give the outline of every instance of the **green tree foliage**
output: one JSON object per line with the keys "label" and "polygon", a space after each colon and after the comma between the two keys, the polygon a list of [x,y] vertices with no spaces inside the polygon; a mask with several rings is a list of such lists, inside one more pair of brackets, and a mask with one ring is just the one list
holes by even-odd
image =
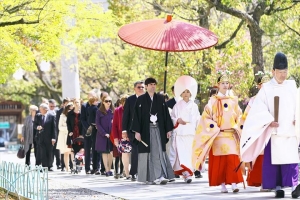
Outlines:
{"label": "green tree foliage", "polygon": [[[110,11],[104,12],[100,4],[96,4],[91,1],[71,0],[58,1],[54,0],[6,0],[0,2],[0,50],[0,68],[2,72],[0,76],[1,89],[3,99],[11,98],[14,99],[20,99],[27,103],[30,98],[41,96],[58,99],[61,94],[61,87],[59,59],[62,53],[69,57],[73,52],[68,50],[67,46],[62,46],[62,41],[66,44],[80,45],[90,38],[111,37],[111,32],[109,31],[113,25]],[[52,69],[49,73],[41,71],[39,64],[42,60],[52,61]],[[11,75],[20,69],[24,71],[23,81],[14,81]],[[17,98],[18,94],[22,97]]]}
{"label": "green tree foliage", "polygon": [[[60,67],[59,56],[61,52],[69,54],[75,53],[63,48],[60,44],[61,40],[72,43],[76,46],[79,63],[81,86],[83,94],[94,88],[105,90],[116,96],[132,92],[132,84],[137,80],[152,76],[158,79],[158,89],[163,90],[165,52],[152,51],[139,48],[125,43],[118,38],[117,33],[122,25],[138,21],[156,18],[165,18],[167,14],[173,14],[173,19],[181,20],[208,28],[218,36],[219,42],[215,47],[201,51],[191,52],[169,53],[167,88],[169,94],[171,87],[180,75],[190,75],[197,79],[200,86],[200,92],[198,97],[201,101],[200,107],[204,106],[208,98],[208,88],[216,84],[218,70],[230,70],[234,91],[241,100],[256,93],[254,89],[255,74],[259,71],[272,71],[273,56],[279,51],[284,52],[288,57],[291,77],[299,81],[299,38],[299,3],[290,0],[286,1],[222,0],[213,1],[207,0],[150,0],[146,1],[134,0],[109,0],[109,11],[103,14],[100,8],[85,1],[45,1],[43,11],[35,10],[36,16],[41,12],[39,23],[0,27],[7,33],[15,33],[9,35],[0,33],[1,46],[7,43],[6,49],[7,53],[0,53],[7,56],[9,65],[3,65],[0,60],[1,67],[9,66],[3,70],[8,70],[6,78],[21,66],[26,72],[22,81],[9,80],[4,90],[7,96],[11,92],[29,94],[27,100],[37,95],[49,97],[55,94],[59,95],[61,90],[60,75]],[[40,60],[52,60],[52,71],[47,73],[39,71],[31,72],[27,70],[39,69]],[[75,18],[75,25],[71,26],[65,22]],[[26,22],[37,18],[24,18]],[[7,85],[15,85],[10,89]],[[16,94],[10,97],[18,98]],[[7,20],[11,20],[7,14]],[[6,79],[2,77],[2,82]]]}

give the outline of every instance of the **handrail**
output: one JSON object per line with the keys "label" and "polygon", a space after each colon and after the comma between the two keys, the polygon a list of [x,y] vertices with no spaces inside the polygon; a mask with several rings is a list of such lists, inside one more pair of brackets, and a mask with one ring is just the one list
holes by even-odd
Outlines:
{"label": "handrail", "polygon": [[9,192],[15,192],[18,196],[20,200],[20,195],[32,199],[36,199],[41,200],[48,199],[48,172],[47,168],[43,168],[42,166],[30,166],[24,165],[8,162],[3,161],[0,164],[0,186],[7,190],[6,197],[7,197]]}

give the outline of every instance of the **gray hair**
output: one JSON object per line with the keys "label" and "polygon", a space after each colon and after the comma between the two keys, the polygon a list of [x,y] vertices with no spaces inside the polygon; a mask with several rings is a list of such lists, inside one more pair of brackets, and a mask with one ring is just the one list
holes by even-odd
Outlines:
{"label": "gray hair", "polygon": [[49,99],[48,102],[52,104],[56,104],[56,101],[53,99]]}
{"label": "gray hair", "polygon": [[92,90],[88,92],[88,95],[94,96],[95,97],[96,96],[96,92],[93,90]]}
{"label": "gray hair", "polygon": [[144,84],[144,81],[137,81],[134,83],[134,87],[135,87],[139,84]]}
{"label": "gray hair", "polygon": [[42,108],[46,110],[49,110],[49,108],[48,104],[44,103],[42,103],[41,105],[40,103],[40,108]]}
{"label": "gray hair", "polygon": [[29,111],[33,110],[36,111],[38,110],[38,107],[34,105],[30,105],[29,107]]}

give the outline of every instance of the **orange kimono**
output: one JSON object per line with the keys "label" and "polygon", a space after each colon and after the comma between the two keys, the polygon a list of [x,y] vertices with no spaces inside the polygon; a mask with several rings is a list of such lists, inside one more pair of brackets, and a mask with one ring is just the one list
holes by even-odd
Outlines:
{"label": "orange kimono", "polygon": [[[247,180],[247,185],[250,186],[260,187],[262,184],[262,173],[263,157],[263,153],[261,153],[257,158],[257,159],[252,162],[252,170],[248,169]],[[250,99],[248,104],[240,121],[240,128],[242,129],[246,118],[248,114],[252,104],[255,98],[255,96]]]}
{"label": "orange kimono", "polygon": [[239,148],[240,130],[238,126],[242,112],[238,104],[238,98],[234,96],[225,96],[218,92],[218,95],[212,96],[205,107],[197,129],[193,144],[193,151],[192,162],[197,170],[205,160],[206,156],[209,155],[209,186],[217,186],[223,183],[228,184],[244,182],[240,168],[237,172],[235,170],[240,163],[239,152]]}

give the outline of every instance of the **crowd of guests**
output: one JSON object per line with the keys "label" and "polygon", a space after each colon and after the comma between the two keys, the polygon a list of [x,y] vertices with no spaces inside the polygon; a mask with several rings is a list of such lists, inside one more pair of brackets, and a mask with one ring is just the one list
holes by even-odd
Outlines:
{"label": "crowd of guests", "polygon": [[[31,148],[34,147],[35,165],[41,165],[48,168],[48,171],[53,171],[54,158],[57,159],[55,163],[58,169],[70,171],[68,170],[73,167],[72,159],[74,156],[72,150],[72,140],[81,135],[80,111],[81,103],[79,99],[73,99],[65,98],[60,109],[56,105],[56,101],[52,99],[43,99],[39,107],[32,105],[29,108],[29,116],[26,117],[24,123],[22,130],[22,136],[21,141],[24,145],[26,154],[25,164],[30,165],[30,156]],[[66,167],[64,163],[70,163],[66,165]]]}
{"label": "crowd of guests", "polygon": [[[134,90],[135,94],[129,97],[123,94],[114,105],[111,98],[106,92],[102,92],[99,96],[96,92],[92,91],[88,94],[88,100],[83,102],[79,99],[64,98],[59,109],[54,99],[43,99],[39,107],[32,105],[29,106],[29,115],[25,118],[22,133],[21,141],[24,145],[26,154],[25,164],[30,165],[30,152],[34,146],[35,165],[41,165],[48,168],[48,171],[53,171],[53,165],[56,164],[56,169],[69,172],[74,166],[73,162],[74,158],[79,158],[83,160],[84,168],[86,174],[90,174],[112,176],[116,178],[121,178],[125,177],[125,179],[135,181],[137,177],[137,160],[138,158],[137,145],[132,143],[134,137],[130,129],[130,125],[133,114],[133,107],[137,97],[145,92],[143,81],[139,81],[134,84]],[[84,148],[78,152],[74,152],[73,144],[75,139],[82,136]],[[122,118],[124,111],[127,117]],[[115,172],[112,172],[113,168]]]}
{"label": "crowd of guests", "polygon": [[[53,164],[53,155],[55,155],[57,168],[68,171],[73,166],[69,158],[74,159],[73,153],[78,153],[75,157],[83,159],[86,174],[113,176],[117,178],[154,184],[166,184],[175,180],[175,176],[182,176],[185,183],[192,183],[192,176],[200,177],[206,158],[209,157],[209,186],[221,186],[221,193],[228,193],[227,185],[231,185],[233,194],[239,192],[238,183],[243,183],[242,171],[243,167],[242,161],[247,161],[249,171],[248,178],[248,185],[259,186],[266,190],[275,189],[277,198],[285,197],[282,187],[292,187],[292,197],[297,199],[300,195],[300,186],[298,186],[298,148],[299,142],[295,142],[297,135],[288,135],[288,137],[295,137],[290,146],[278,143],[275,148],[286,152],[281,158],[278,150],[276,155],[270,150],[272,136],[272,141],[276,139],[268,129],[284,130],[281,134],[286,134],[288,130],[294,130],[297,122],[295,118],[296,98],[297,89],[294,81],[287,81],[287,60],[284,54],[279,53],[275,55],[273,71],[273,80],[261,78],[257,85],[261,90],[251,104],[249,113],[243,114],[238,103],[238,97],[232,93],[230,83],[230,76],[225,72],[219,75],[216,85],[217,90],[212,89],[210,98],[201,116],[194,101],[198,91],[198,85],[195,79],[189,76],[182,76],[178,78],[172,89],[176,98],[169,99],[167,95],[156,92],[157,81],[153,78],[148,78],[144,81],[134,82],[134,94],[130,96],[122,95],[115,106],[108,93],[102,92],[99,98],[95,92],[88,93],[88,101],[81,103],[79,99],[64,99],[62,108],[55,112],[55,100],[44,101],[40,106],[37,114],[37,106],[30,106],[30,114],[25,120],[22,140],[25,144],[26,151],[30,151],[32,144],[35,146],[36,165],[41,164],[51,172]],[[281,105],[284,109],[278,113],[285,112],[285,116],[281,115],[278,120],[274,120],[273,99],[268,100],[275,95],[281,95]],[[84,138],[84,148],[78,152],[74,152],[73,144],[78,137]],[[253,132],[256,118],[266,117],[260,121],[262,127]],[[30,153],[26,152],[26,164],[30,164]],[[276,163],[271,162],[271,156],[280,160]],[[252,171],[256,167],[257,174]],[[269,88],[277,87],[276,91]],[[263,115],[257,115],[260,111]],[[259,156],[262,161],[258,162]]]}
{"label": "crowd of guests", "polygon": [[[48,168],[48,171],[53,171],[53,165],[56,164],[56,169],[69,172],[74,166],[72,161],[76,158],[81,160],[86,174],[90,174],[112,176],[116,178],[123,178],[134,181],[137,180],[138,169],[139,141],[135,138],[135,133],[132,129],[133,115],[134,117],[136,102],[138,97],[145,94],[145,85],[144,81],[136,81],[133,86],[134,94],[130,96],[126,95],[122,95],[114,104],[111,97],[106,92],[102,92],[99,97],[94,91],[88,92],[87,102],[82,102],[78,99],[64,98],[59,109],[54,99],[43,99],[39,107],[32,105],[29,108],[29,116],[25,119],[23,128],[21,142],[25,144],[26,158],[26,164],[30,165],[30,156],[31,148],[34,147],[34,152],[36,160],[35,165],[41,165]],[[162,97],[162,102],[166,103],[171,111],[176,102],[174,98],[169,100],[168,95],[161,92],[157,94]],[[73,144],[75,139],[80,137],[84,139],[84,147],[77,152],[74,152]],[[152,83],[156,88],[156,80],[150,78],[149,87]],[[196,178],[201,177],[200,172],[196,171]],[[167,145],[167,154],[171,148]],[[173,128],[172,123],[168,127]],[[156,109],[157,105],[152,107]],[[172,90],[174,93],[174,86]]]}

